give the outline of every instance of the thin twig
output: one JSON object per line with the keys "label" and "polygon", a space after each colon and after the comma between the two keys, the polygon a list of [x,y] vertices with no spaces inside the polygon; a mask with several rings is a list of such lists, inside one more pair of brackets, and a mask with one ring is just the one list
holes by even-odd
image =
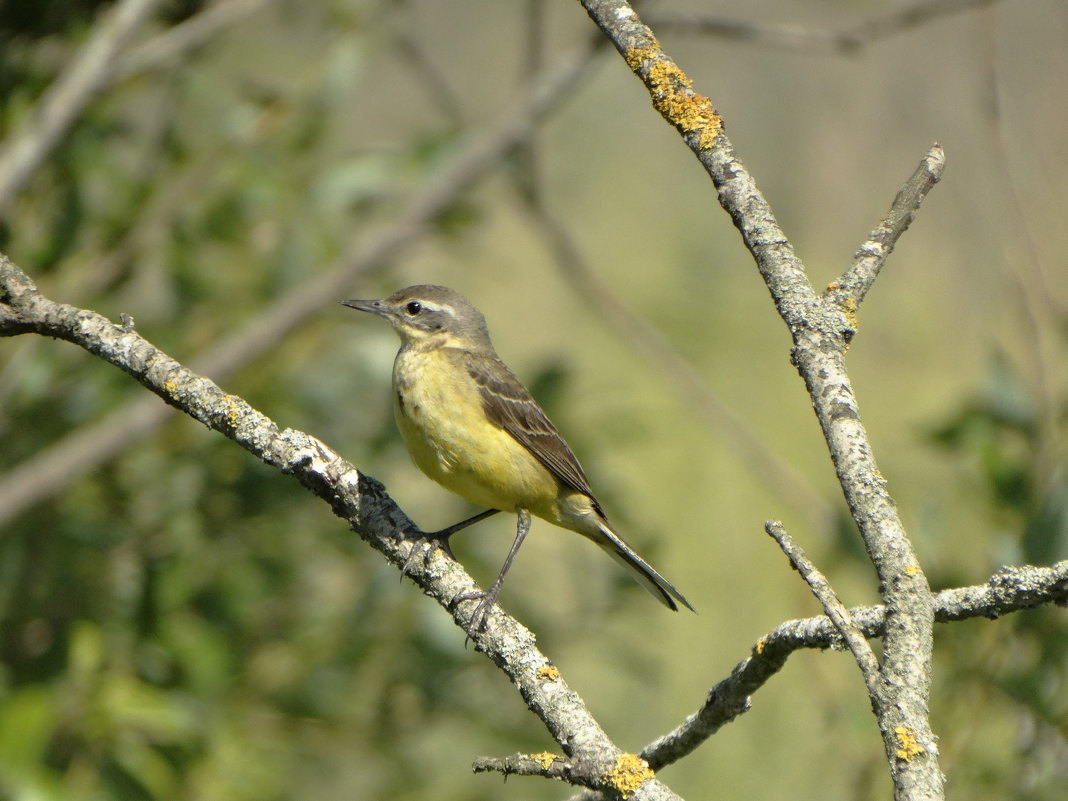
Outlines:
{"label": "thin twig", "polygon": [[[640,753],[655,771],[690,754],[722,727],[750,709],[750,697],[780,671],[791,654],[802,649],[843,648],[842,635],[827,616],[785,621],[759,640],[748,657],[738,663],[729,676],[717,683],[708,693],[704,704],[675,729],[644,748]],[[981,617],[995,619],[1004,615],[1048,604],[1068,605],[1068,559],[1046,567],[1003,567],[983,584],[940,591],[934,595],[935,618],[940,624]],[[850,608],[846,613],[857,630],[866,638],[882,637],[886,630],[886,606],[877,605]]]}
{"label": "thin twig", "polygon": [[744,42],[773,48],[777,51],[787,49],[792,50],[830,52],[853,52],[860,44],[847,33],[795,24],[762,23],[747,19],[733,19],[706,13],[687,13],[664,9],[656,10],[651,9],[644,17],[650,26],[663,32],[709,36],[725,40]]}
{"label": "thin twig", "polygon": [[[791,654],[802,649],[843,648],[842,637],[828,617],[821,616],[783,622],[759,640],[745,659],[738,663],[729,676],[717,683],[708,693],[704,704],[675,729],[648,745],[638,754],[655,770],[660,770],[692,753],[725,725],[751,709],[750,697],[783,668]],[[978,617],[994,618],[1046,604],[1068,605],[1068,559],[1047,567],[1004,567],[984,584],[941,591],[935,595],[936,621],[943,623]],[[886,624],[885,606],[852,607],[847,614],[866,638],[883,637]],[[571,801],[593,801],[602,797],[587,791],[572,796]]]}
{"label": "thin twig", "polygon": [[871,647],[862,633],[850,617],[848,612],[827,579],[814,565],[801,547],[789,534],[780,521],[770,521],[765,524],[765,530],[779,545],[797,572],[802,576],[841,636],[859,666],[873,704],[883,704],[883,696],[880,684],[879,666]]}
{"label": "thin twig", "polygon": [[905,183],[895,197],[888,212],[855,254],[853,263],[837,281],[828,287],[828,293],[837,305],[854,314],[893,250],[899,238],[908,228],[926,196],[940,180],[945,170],[945,153],[940,145],[934,144],[922,160],[913,174]]}
{"label": "thin twig", "polygon": [[902,33],[945,16],[982,8],[1001,1],[999,0],[919,0],[912,5],[889,11],[883,15],[864,20],[851,27],[844,35],[861,44],[867,44]]}

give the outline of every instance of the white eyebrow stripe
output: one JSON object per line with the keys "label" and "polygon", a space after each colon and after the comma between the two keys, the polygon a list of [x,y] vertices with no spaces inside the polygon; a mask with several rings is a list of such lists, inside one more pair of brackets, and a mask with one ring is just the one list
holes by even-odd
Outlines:
{"label": "white eyebrow stripe", "polygon": [[426,301],[415,301],[421,304],[424,309],[435,312],[447,312],[455,316],[455,311],[451,306],[445,305],[440,306]]}

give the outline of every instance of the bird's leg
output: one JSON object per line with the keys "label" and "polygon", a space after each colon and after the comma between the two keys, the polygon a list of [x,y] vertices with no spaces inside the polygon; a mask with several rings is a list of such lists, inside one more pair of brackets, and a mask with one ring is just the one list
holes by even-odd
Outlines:
{"label": "bird's leg", "polygon": [[495,509],[488,509],[478,514],[439,531],[431,533],[425,535],[426,539],[438,542],[440,546],[450,557],[455,558],[452,553],[449,543],[449,538],[454,534],[466,528],[471,525],[498,513],[501,510]]}
{"label": "bird's leg", "polygon": [[[406,538],[415,541],[402,569],[401,578],[408,574],[417,553],[422,550],[418,545],[433,543],[442,549],[450,558],[455,559],[449,543],[449,537],[467,527],[499,512],[497,509],[488,509],[470,518],[466,519],[444,529],[434,532],[417,532]],[[425,559],[426,551],[422,551]]]}
{"label": "bird's leg", "polygon": [[515,539],[495,580],[488,591],[465,593],[454,598],[454,603],[464,600],[481,599],[472,615],[470,631],[478,631],[483,627],[487,612],[498,599],[504,578],[512,563],[530,528],[531,518],[529,511],[520,507],[517,511],[517,531]]}

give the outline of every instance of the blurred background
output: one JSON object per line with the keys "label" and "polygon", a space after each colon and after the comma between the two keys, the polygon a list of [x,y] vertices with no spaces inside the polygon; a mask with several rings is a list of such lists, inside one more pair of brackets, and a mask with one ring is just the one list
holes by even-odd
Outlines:
{"label": "blurred background", "polygon": [[[485,311],[499,352],[535,392],[577,453],[616,528],[693,601],[700,614],[669,615],[590,543],[539,521],[510,574],[501,603],[536,632],[540,645],[622,748],[636,751],[690,714],[768,629],[820,610],[761,525],[779,517],[852,606],[878,600],[873,573],[849,521],[803,387],[789,361],[789,338],[707,177],[613,50],[598,48],[512,149],[489,147],[530,108],[531,86],[589,50],[596,31],[578,3],[391,0],[152,2],[122,40],[95,93],[23,177],[0,190],[0,246],[51,298],[136,322],[139,333],[278,421],[318,436],[377,479],[424,529],[442,528],[473,511],[412,467],[392,423],[388,379],[397,341],[389,327],[336,305],[424,281],[456,287]],[[298,485],[159,401],[120,372],[68,344],[28,336],[0,343],[0,799],[559,799],[571,793],[553,782],[470,774],[472,757],[556,749],[502,675],[469,647],[447,617]],[[739,156],[754,174],[819,288],[839,275],[933,142],[944,145],[949,166],[864,303],[848,364],[880,465],[935,589],[981,583],[1002,564],[1046,563],[1067,557],[1065,456],[1068,195],[1068,8],[1062,0],[982,2],[902,28],[869,26],[913,5],[862,0],[694,0],[643,4],[666,49],[722,113]],[[1041,610],[938,627],[932,709],[951,797],[1062,799],[1068,782],[1068,630],[1063,609]],[[660,778],[685,798],[881,799],[891,792],[881,745],[859,674],[846,653],[799,653],[753,700],[753,709]],[[39,143],[41,97],[131,1],[0,1],[0,164],[21,135]],[[514,533],[511,520],[493,518],[457,538],[457,556],[483,584],[493,578]],[[680,13],[751,25],[751,38],[679,24]],[[871,30],[854,48],[833,47],[831,33]]]}

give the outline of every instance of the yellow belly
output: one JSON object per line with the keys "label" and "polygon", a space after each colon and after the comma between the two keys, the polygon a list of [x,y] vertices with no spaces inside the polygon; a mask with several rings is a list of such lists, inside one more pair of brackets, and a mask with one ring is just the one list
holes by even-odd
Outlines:
{"label": "yellow belly", "polygon": [[424,353],[403,351],[397,355],[394,371],[394,410],[397,424],[414,462],[429,477],[475,505],[513,513],[519,506],[556,523],[560,516],[557,506],[560,484],[530,452],[505,431],[489,422],[485,416],[477,386],[441,350]]}

